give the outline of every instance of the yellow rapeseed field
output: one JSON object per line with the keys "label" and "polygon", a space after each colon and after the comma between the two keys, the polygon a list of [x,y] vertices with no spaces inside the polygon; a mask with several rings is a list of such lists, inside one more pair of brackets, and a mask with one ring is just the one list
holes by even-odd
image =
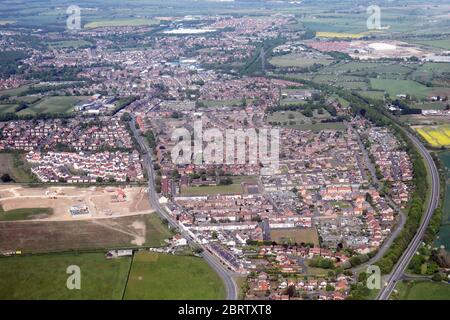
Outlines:
{"label": "yellow rapeseed field", "polygon": [[318,37],[327,38],[345,38],[358,39],[363,37],[365,35],[361,34],[342,33],[336,32],[316,32],[316,36]]}
{"label": "yellow rapeseed field", "polygon": [[450,147],[450,125],[441,125],[439,126],[423,126],[414,128],[429,144],[435,147]]}

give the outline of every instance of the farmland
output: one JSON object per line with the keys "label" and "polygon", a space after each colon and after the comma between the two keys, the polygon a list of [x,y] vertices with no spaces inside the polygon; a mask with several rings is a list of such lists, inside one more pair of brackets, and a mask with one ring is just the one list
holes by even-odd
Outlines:
{"label": "farmland", "polygon": [[436,147],[446,147],[450,146],[450,125],[442,125],[438,126],[427,126],[413,127],[431,146]]}
{"label": "farmland", "polygon": [[398,297],[401,300],[450,300],[450,284],[446,283],[439,283],[424,281],[418,281],[408,282],[402,281],[404,282],[399,282],[396,288],[399,292]]}
{"label": "farmland", "polygon": [[396,95],[401,94],[407,94],[418,98],[419,99],[423,99],[432,94],[434,88],[429,88],[417,82],[410,80],[381,79],[377,79],[371,78],[370,82],[372,89],[377,90],[383,90],[387,92],[391,97],[395,98]]}
{"label": "farmland", "polygon": [[208,265],[205,261],[200,258],[192,256],[167,255],[150,252],[137,252],[134,257],[131,270],[125,293],[125,299],[134,299],[163,300],[168,299],[182,300],[207,299],[205,300],[224,299],[225,295],[225,289],[220,278]]}
{"label": "farmland", "polygon": [[70,250],[79,250],[100,249],[122,247],[138,247],[142,245],[160,246],[165,239],[171,236],[165,225],[157,218],[151,219],[146,215],[117,218],[79,221],[32,221],[0,222],[0,251],[11,250],[20,250],[26,253],[59,252]]}
{"label": "farmland", "polygon": [[84,28],[89,29],[104,27],[108,27],[129,26],[145,26],[143,25],[149,26],[158,24],[159,22],[158,20],[150,19],[140,19],[134,18],[132,19],[120,19],[106,20],[90,22],[85,25],[84,24]]}
{"label": "farmland", "polygon": [[313,66],[314,64],[327,65],[331,64],[334,60],[330,58],[318,58],[306,57],[302,55],[296,54],[289,54],[281,56],[277,56],[273,58],[269,61],[272,65],[279,67],[296,67],[305,68]]}
{"label": "farmland", "polygon": [[363,34],[344,33],[338,32],[326,32],[320,31],[316,33],[316,36],[320,38],[335,38],[354,39],[358,39],[363,37],[365,35]]}
{"label": "farmland", "polygon": [[[0,299],[47,299],[51,300],[56,299],[60,300],[79,299],[121,299],[131,258],[122,258],[109,260],[105,259],[104,253],[84,253],[82,254],[63,254],[0,258],[0,276],[1,280],[0,293]],[[70,265],[79,266],[81,271],[81,290],[69,290],[66,286],[66,282],[69,275],[65,272]]]}

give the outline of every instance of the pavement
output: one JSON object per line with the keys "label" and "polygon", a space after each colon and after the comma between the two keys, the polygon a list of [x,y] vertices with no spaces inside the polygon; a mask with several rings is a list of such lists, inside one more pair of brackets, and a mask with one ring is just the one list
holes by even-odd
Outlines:
{"label": "pavement", "polygon": [[180,233],[187,240],[190,245],[194,245],[204,250],[200,255],[222,279],[225,285],[227,294],[227,300],[238,300],[238,290],[237,285],[233,277],[233,273],[222,264],[218,258],[217,258],[211,253],[200,243],[193,238],[185,229],[181,228],[177,221],[162,208],[159,202],[159,198],[156,192],[155,186],[153,162],[151,156],[152,153],[150,149],[142,136],[136,128],[135,118],[133,116],[130,125],[131,129],[135,138],[143,151],[145,151],[143,156],[148,175],[148,192],[150,204],[151,206],[160,217],[168,221],[169,225]]}
{"label": "pavement", "polygon": [[438,170],[430,154],[421,142],[412,134],[403,128],[404,132],[417,148],[426,161],[430,172],[432,181],[431,186],[431,197],[427,209],[420,226],[414,237],[394,267],[385,284],[381,289],[377,297],[377,300],[388,300],[395,287],[397,281],[401,280],[407,267],[413,256],[418,249],[426,230],[435,210],[438,206],[440,190],[440,183]]}

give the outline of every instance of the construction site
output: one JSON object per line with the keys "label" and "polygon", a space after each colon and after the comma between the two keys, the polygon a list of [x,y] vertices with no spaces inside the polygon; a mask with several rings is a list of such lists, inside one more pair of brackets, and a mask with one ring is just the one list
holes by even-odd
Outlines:
{"label": "construction site", "polygon": [[62,187],[34,188],[22,186],[17,186],[13,187],[9,186],[0,186],[0,204],[5,212],[19,209],[48,208],[52,210],[53,214],[40,220],[59,221],[64,221],[94,219],[117,217],[145,214],[153,211],[149,203],[148,196],[146,188],[140,187],[91,187],[87,188],[69,187]]}

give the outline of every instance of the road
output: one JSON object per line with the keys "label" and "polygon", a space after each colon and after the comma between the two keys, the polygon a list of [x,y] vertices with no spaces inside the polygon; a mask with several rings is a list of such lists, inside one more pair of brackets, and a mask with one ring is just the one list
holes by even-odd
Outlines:
{"label": "road", "polygon": [[135,118],[133,116],[130,125],[131,129],[135,138],[144,152],[144,165],[146,166],[148,177],[148,194],[151,207],[159,214],[161,218],[166,219],[171,227],[178,231],[189,243],[194,245],[203,249],[203,252],[200,254],[205,261],[209,264],[222,279],[225,285],[227,294],[227,300],[237,300],[238,296],[238,292],[237,285],[230,271],[225,267],[222,264],[215,256],[203,247],[203,245],[195,241],[191,235],[179,225],[177,221],[162,208],[159,202],[159,198],[155,189],[154,171],[152,158],[151,157],[151,151],[143,137],[136,128]]}
{"label": "road", "polygon": [[402,130],[404,131],[420,152],[426,161],[430,173],[431,171],[431,196],[428,207],[417,232],[407,248],[402,255],[389,276],[386,285],[382,287],[376,300],[388,300],[395,287],[397,281],[401,279],[407,267],[413,256],[418,249],[435,209],[437,208],[439,200],[440,187],[439,174],[436,166],[430,154],[419,140],[405,129]]}

